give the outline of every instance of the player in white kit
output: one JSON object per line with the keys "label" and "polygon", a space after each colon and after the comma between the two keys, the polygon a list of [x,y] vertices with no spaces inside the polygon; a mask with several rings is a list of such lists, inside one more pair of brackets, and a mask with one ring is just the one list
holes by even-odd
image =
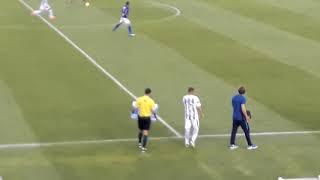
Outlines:
{"label": "player in white kit", "polygon": [[[195,142],[197,138],[199,130],[199,121],[203,116],[200,99],[199,100],[198,96],[194,95],[194,88],[190,87],[189,89],[188,87],[188,94],[183,97],[183,101],[185,113],[185,146],[188,147],[191,145],[194,149],[195,145]],[[192,133],[191,131],[192,128]]]}
{"label": "player in white kit", "polygon": [[40,6],[38,10],[34,10],[32,13],[32,15],[39,15],[43,12],[47,12],[49,16],[50,19],[54,19],[56,18],[53,13],[53,11],[51,7],[48,2],[48,0],[41,0],[41,2]]}

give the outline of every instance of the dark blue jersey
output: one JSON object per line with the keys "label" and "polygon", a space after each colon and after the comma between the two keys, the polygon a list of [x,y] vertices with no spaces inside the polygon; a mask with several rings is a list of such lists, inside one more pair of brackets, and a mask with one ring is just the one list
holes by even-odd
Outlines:
{"label": "dark blue jersey", "polygon": [[241,105],[246,103],[246,99],[245,96],[239,94],[234,96],[233,96],[232,100],[233,112],[233,120],[245,120],[245,118],[242,112]]}
{"label": "dark blue jersey", "polygon": [[128,18],[129,14],[129,7],[130,6],[126,5],[122,8],[121,15],[121,17],[124,18]]}

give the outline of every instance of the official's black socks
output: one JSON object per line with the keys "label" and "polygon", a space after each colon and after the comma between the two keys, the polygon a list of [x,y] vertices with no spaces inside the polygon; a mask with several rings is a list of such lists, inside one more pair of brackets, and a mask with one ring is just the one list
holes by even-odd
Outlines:
{"label": "official's black socks", "polygon": [[148,136],[143,136],[143,147],[146,147],[148,139]]}
{"label": "official's black socks", "polygon": [[141,143],[142,141],[142,136],[143,136],[142,132],[139,132],[138,137],[138,142]]}

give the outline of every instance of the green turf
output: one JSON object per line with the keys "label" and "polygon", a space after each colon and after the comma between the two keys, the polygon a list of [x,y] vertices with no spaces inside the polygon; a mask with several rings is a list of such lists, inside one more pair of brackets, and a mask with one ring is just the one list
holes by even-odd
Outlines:
{"label": "green turf", "polygon": [[285,7],[277,6],[278,3],[273,3],[276,1],[270,0],[264,1],[256,0],[252,0],[244,1],[235,5],[233,1],[227,0],[228,1],[222,0],[204,0],[204,2],[211,3],[232,11],[241,15],[245,16],[263,23],[268,24],[288,32],[297,34],[297,35],[319,41],[319,34],[313,32],[320,30],[319,29],[320,27],[318,22],[318,18],[310,18],[307,14],[303,14],[296,11],[291,11]]}
{"label": "green turf", "polygon": [[[64,146],[56,148],[44,149],[42,151],[30,149],[3,151],[1,154],[2,164],[6,164],[1,168],[6,172],[2,175],[7,175],[13,179],[34,179],[38,180],[45,178],[49,180],[56,179],[96,179],[100,180],[108,178],[119,179],[146,179],[150,177],[157,180],[168,179],[192,179],[196,178],[203,179],[276,179],[276,175],[299,177],[309,176],[317,172],[318,168],[319,156],[313,156],[306,157],[305,153],[308,152],[316,155],[318,150],[319,146],[308,146],[314,143],[319,137],[305,136],[304,137],[294,136],[291,137],[283,136],[275,139],[268,137],[262,137],[256,138],[264,148],[254,152],[249,152],[243,149],[235,151],[226,151],[225,143],[225,139],[200,139],[198,150],[185,150],[180,141],[153,141],[149,148],[152,148],[148,154],[140,154],[136,149],[135,143],[115,143],[110,145],[76,146]],[[41,170],[35,174],[34,169]]]}
{"label": "green turf", "polygon": [[[124,27],[117,32],[111,32],[112,27],[119,19],[119,11],[123,3],[115,0],[94,0],[87,9],[79,0],[69,4],[63,0],[52,2],[58,20],[51,22],[136,95],[141,95],[145,87],[152,87],[155,100],[160,104],[160,115],[175,129],[183,135],[183,110],[181,99],[188,86],[194,86],[201,98],[206,117],[201,121],[201,134],[212,134],[229,133],[231,121],[230,99],[239,85],[244,84],[248,90],[248,106],[254,116],[251,126],[253,132],[319,130],[320,124],[318,120],[320,68],[319,33],[320,2],[308,0],[304,3],[284,0],[279,3],[274,0],[246,0],[237,2],[230,0],[166,0],[160,1],[180,8],[182,15],[175,17],[175,10],[156,1],[133,0],[131,19],[137,37],[129,38]],[[0,144],[113,139],[136,137],[136,123],[129,119],[131,98],[68,43],[39,19],[31,16],[29,11],[17,1],[6,1],[0,9],[0,51],[3,56],[0,61]],[[319,174],[319,135],[284,135],[253,138],[260,148],[257,152],[246,151],[243,137],[239,142],[241,148],[235,152],[227,150],[228,138],[201,138],[195,151],[185,149],[181,140],[151,140],[148,153],[143,155],[137,150],[135,142],[122,142],[60,146],[43,148],[24,148],[0,149],[0,175],[7,179],[43,180],[120,179],[246,179],[275,179],[279,176],[296,177],[315,176]],[[153,126],[150,136],[175,136],[172,132],[158,121]],[[36,9],[39,4],[38,0],[25,0]]]}

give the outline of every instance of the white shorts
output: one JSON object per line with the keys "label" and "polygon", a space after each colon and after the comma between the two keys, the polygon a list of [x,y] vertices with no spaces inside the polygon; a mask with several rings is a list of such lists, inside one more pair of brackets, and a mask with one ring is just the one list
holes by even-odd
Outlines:
{"label": "white shorts", "polygon": [[120,22],[121,24],[124,23],[126,25],[131,25],[131,23],[129,19],[127,18],[122,18],[124,17],[120,18]]}
{"label": "white shorts", "polygon": [[185,129],[191,129],[191,127],[194,129],[199,129],[200,124],[199,123],[199,119],[192,119],[194,120],[185,119]]}

